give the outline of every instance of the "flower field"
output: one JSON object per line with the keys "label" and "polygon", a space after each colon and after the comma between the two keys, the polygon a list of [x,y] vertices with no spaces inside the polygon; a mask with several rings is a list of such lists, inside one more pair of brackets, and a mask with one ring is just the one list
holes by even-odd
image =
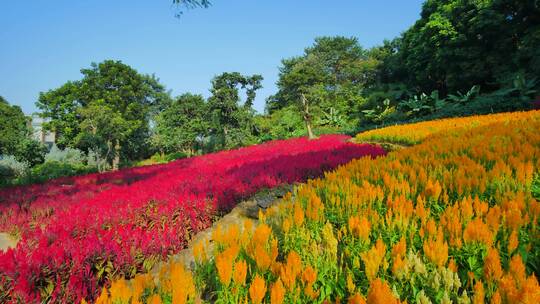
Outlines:
{"label": "flower field", "polygon": [[417,123],[405,125],[399,125],[367,131],[359,134],[354,138],[358,141],[386,142],[410,145],[419,143],[428,137],[443,131],[447,134],[453,131],[458,131],[462,129],[475,128],[491,124],[496,122],[507,123],[516,120],[530,119],[535,120],[540,119],[536,111],[528,112],[517,112],[510,115],[506,113],[487,115],[473,116],[457,118],[451,118]]}
{"label": "flower field", "polygon": [[17,247],[0,253],[0,303],[30,303],[45,302],[78,303],[83,299],[92,300],[98,295],[101,287],[117,277],[131,278],[137,273],[149,270],[155,263],[184,248],[192,234],[208,227],[216,213],[230,209],[237,202],[252,195],[262,189],[306,180],[353,159],[368,155],[375,157],[385,153],[380,147],[348,143],[346,136],[324,136],[317,140],[298,139],[270,142],[265,144],[175,161],[169,164],[129,169],[105,174],[96,174],[55,180],[45,184],[11,188],[0,190],[0,230],[20,237]]}
{"label": "flower field", "polygon": [[[403,127],[425,134],[433,133],[433,125],[441,132],[428,136],[418,145],[390,153],[385,157],[359,159],[298,187],[280,203],[262,215],[256,228],[247,223],[218,229],[213,237],[216,244],[213,252],[207,252],[205,243],[194,246],[196,264],[193,273],[173,261],[160,275],[159,283],[147,275],[139,275],[132,281],[121,280],[113,282],[111,288],[102,291],[97,303],[180,303],[204,301],[222,303],[421,303],[540,303],[540,289],[537,277],[540,270],[540,234],[539,226],[540,204],[531,193],[533,183],[537,184],[540,161],[540,111],[524,113],[511,113],[474,118],[467,128],[450,129],[451,121],[433,122]],[[408,133],[392,126],[391,133],[407,137]]]}

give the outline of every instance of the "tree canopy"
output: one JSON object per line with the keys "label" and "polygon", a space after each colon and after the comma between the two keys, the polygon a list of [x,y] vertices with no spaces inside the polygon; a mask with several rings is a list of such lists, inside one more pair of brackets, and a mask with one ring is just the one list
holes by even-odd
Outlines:
{"label": "tree canopy", "polygon": [[161,152],[170,153],[181,151],[190,151],[197,148],[197,144],[207,135],[210,127],[207,118],[207,105],[204,98],[200,95],[187,93],[178,97],[165,109],[156,117],[156,123],[155,132],[152,139],[153,143]]}
{"label": "tree canopy", "polygon": [[[51,120],[45,126],[49,129],[56,132],[59,145],[79,148],[86,151],[91,150],[98,151],[106,157],[121,157],[127,159],[135,159],[145,155],[149,147],[149,123],[154,114],[169,103],[169,96],[165,89],[154,76],[140,74],[134,69],[120,61],[107,60],[99,64],[93,63],[90,68],[80,70],[84,77],[79,81],[68,82],[59,88],[40,94],[37,105],[42,111],[42,115]],[[113,146],[115,151],[110,153]]]}
{"label": "tree canopy", "polygon": [[30,131],[28,127],[28,120],[19,106],[11,105],[0,95],[0,155],[14,155],[21,140],[29,135]]}

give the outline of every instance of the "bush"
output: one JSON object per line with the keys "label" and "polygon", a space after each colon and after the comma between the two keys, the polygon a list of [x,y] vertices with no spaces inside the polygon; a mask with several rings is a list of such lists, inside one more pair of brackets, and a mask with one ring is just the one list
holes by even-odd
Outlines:
{"label": "bush", "polygon": [[29,163],[19,161],[13,156],[0,156],[0,185],[9,185],[15,183],[17,179],[20,179],[27,175],[29,167]]}
{"label": "bush", "polygon": [[34,183],[35,182],[44,182],[48,180],[57,178],[62,177],[72,176],[86,173],[90,173],[92,170],[88,167],[81,164],[77,165],[72,164],[64,162],[54,161],[48,161],[42,164],[35,166],[31,171],[31,175],[28,182]]}
{"label": "bush", "polygon": [[68,147],[64,149],[59,149],[55,144],[51,149],[48,154],[45,155],[45,162],[51,162],[53,161],[77,166],[78,165],[83,165],[86,161],[86,157],[83,152],[77,149],[70,148]]}

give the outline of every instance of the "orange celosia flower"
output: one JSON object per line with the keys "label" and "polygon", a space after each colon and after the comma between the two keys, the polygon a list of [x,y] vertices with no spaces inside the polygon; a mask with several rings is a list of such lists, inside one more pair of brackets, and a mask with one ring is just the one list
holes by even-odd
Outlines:
{"label": "orange celosia flower", "polygon": [[501,296],[498,290],[492,295],[490,302],[490,304],[501,304],[502,302]]}
{"label": "orange celosia flower", "polygon": [[102,292],[101,293],[98,298],[97,298],[95,303],[98,304],[108,304],[112,303],[112,302],[109,297],[109,295],[106,288],[103,288]]}
{"label": "orange celosia flower", "polygon": [[324,205],[321,200],[315,193],[311,193],[311,194],[308,200],[306,211],[306,215],[310,220],[315,221],[319,221],[323,215],[324,209]]}
{"label": "orange celosia flower", "polygon": [[516,230],[512,230],[512,232],[509,238],[508,243],[508,252],[511,253],[517,248],[519,244],[518,235]]}
{"label": "orange celosia flower", "polygon": [[195,294],[195,286],[190,272],[186,270],[182,264],[178,263],[173,263],[171,266],[170,280],[172,285],[172,302],[175,303],[182,304],[187,303],[188,299],[194,298]]}
{"label": "orange celosia flower", "polygon": [[526,270],[525,265],[524,265],[520,254],[515,254],[511,259],[509,265],[508,271],[512,276],[516,282],[519,287],[526,279]]}
{"label": "orange celosia flower", "polygon": [[258,274],[254,279],[249,289],[249,293],[252,303],[257,304],[261,303],[266,293],[266,284],[264,280]]}
{"label": "orange celosia flower", "polygon": [[484,264],[484,277],[488,283],[498,282],[502,275],[502,270],[500,258],[498,251],[494,248],[490,248],[485,259]]}
{"label": "orange celosia flower", "polygon": [[394,245],[392,249],[392,258],[394,258],[394,259],[400,256],[402,257],[405,256],[406,252],[406,243],[405,236],[402,236],[402,237],[399,242]]}
{"label": "orange celosia flower", "polygon": [[230,282],[232,274],[233,261],[230,255],[229,255],[224,252],[222,253],[217,255],[215,260],[219,278],[221,283],[226,286],[228,286]]}
{"label": "orange celosia flower", "polygon": [[293,216],[294,222],[296,226],[300,226],[303,224],[304,220],[304,212],[302,208],[299,203],[295,203],[294,206]]}
{"label": "orange celosia flower", "polygon": [[247,264],[246,262],[242,260],[235,263],[234,267],[233,280],[235,283],[241,286],[244,286],[247,272]]}
{"label": "orange celosia flower", "polygon": [[143,293],[146,288],[152,285],[152,280],[150,275],[148,274],[141,274],[143,275],[138,275],[133,279],[132,290],[132,304],[143,303],[141,302],[140,301],[140,297]]}
{"label": "orange celosia flower", "polygon": [[367,277],[369,281],[373,280],[376,276],[380,266],[385,257],[386,247],[382,240],[378,239],[375,245],[368,251],[361,254],[361,257],[365,265],[365,272]]}
{"label": "orange celosia flower", "polygon": [[266,224],[262,224],[258,225],[254,232],[252,237],[251,244],[255,245],[260,244],[266,244],[269,239],[272,232],[271,228]]}
{"label": "orange celosia flower", "polygon": [[292,291],[295,285],[296,278],[300,273],[302,266],[301,260],[299,256],[295,251],[291,251],[287,257],[286,263],[282,266],[281,273],[281,278],[284,284],[287,289]]}
{"label": "orange celosia flower", "polygon": [[366,304],[366,302],[364,298],[358,293],[355,294],[351,296],[350,296],[347,303],[350,304]]}
{"label": "orange celosia flower", "polygon": [[424,240],[423,247],[424,253],[429,260],[436,265],[440,267],[445,265],[448,258],[448,244],[444,240],[442,233],[439,233],[435,240]]}
{"label": "orange celosia flower", "polygon": [[489,247],[493,244],[493,234],[490,230],[488,226],[483,222],[481,218],[477,218],[469,222],[464,232],[463,237],[464,241],[468,243],[473,242],[480,242],[484,244]]}
{"label": "orange celosia flower", "polygon": [[270,266],[272,261],[270,256],[262,244],[257,244],[255,248],[255,252],[254,255],[257,267],[263,272],[267,270]]}
{"label": "orange celosia flower", "polygon": [[302,274],[302,282],[303,280],[305,286],[304,291],[305,294],[309,297],[313,299],[315,299],[318,295],[318,293],[314,292],[313,287],[313,285],[317,278],[317,273],[311,266],[307,266],[304,270]]}
{"label": "orange celosia flower", "polygon": [[364,217],[352,216],[349,219],[348,223],[349,229],[350,232],[353,236],[358,237],[365,241],[369,240],[369,236],[371,227],[371,225],[368,219]]}
{"label": "orange celosia flower", "polygon": [[111,297],[111,301],[114,302],[118,301],[119,302],[126,302],[130,300],[131,296],[131,292],[128,286],[127,287],[127,282],[125,279],[122,279],[112,282],[110,290]]}
{"label": "orange celosia flower", "polygon": [[451,258],[448,264],[448,269],[452,270],[452,271],[457,273],[458,269],[457,265],[454,259],[452,258]]}
{"label": "orange celosia flower", "polygon": [[392,272],[394,275],[395,276],[399,278],[402,274],[405,269],[407,264],[406,263],[404,259],[403,259],[401,255],[398,255],[393,261]]}
{"label": "orange celosia flower", "polygon": [[473,304],[484,304],[485,296],[484,288],[482,282],[479,281],[475,283],[474,289]]}
{"label": "orange celosia flower", "polygon": [[159,295],[153,294],[155,295],[150,296],[147,301],[148,304],[161,304],[162,302],[161,297]]}
{"label": "orange celosia flower", "polygon": [[270,299],[271,304],[282,304],[284,300],[285,293],[286,291],[280,279],[278,277],[278,279],[273,285],[270,292]]}
{"label": "orange celosia flower", "polygon": [[399,300],[393,295],[392,291],[387,283],[383,281],[379,278],[371,282],[370,287],[367,298],[367,303],[372,304],[394,304],[392,303],[398,304]]}

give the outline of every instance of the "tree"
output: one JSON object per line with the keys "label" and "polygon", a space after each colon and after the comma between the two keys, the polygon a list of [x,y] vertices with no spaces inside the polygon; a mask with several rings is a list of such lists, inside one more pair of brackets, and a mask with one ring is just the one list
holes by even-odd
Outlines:
{"label": "tree", "polygon": [[155,146],[162,152],[170,153],[180,151],[186,151],[190,154],[193,154],[193,150],[196,149],[196,145],[208,132],[209,124],[207,118],[207,106],[204,99],[201,95],[195,95],[187,93],[178,97],[162,112],[156,118],[156,126],[152,140]]}
{"label": "tree", "polygon": [[18,161],[27,163],[30,167],[43,162],[47,148],[43,145],[31,137],[32,131],[29,120],[24,114],[19,106],[10,106],[8,102],[2,97],[0,95],[0,155],[13,155]]}
{"label": "tree", "polygon": [[424,3],[420,19],[399,38],[398,64],[404,68],[403,80],[408,86],[414,88],[417,93],[438,90],[444,97],[448,93],[467,90],[475,85],[480,85],[483,91],[491,91],[501,88],[500,78],[507,78],[508,74],[514,74],[517,70],[533,76],[540,74],[540,52],[538,46],[540,42],[540,4],[536,1],[504,0],[475,1],[469,0],[429,0]]}
{"label": "tree", "polygon": [[0,95],[0,155],[13,155],[15,154],[22,139],[30,135],[30,131],[28,127],[28,121],[20,107],[16,106],[12,106]]}
{"label": "tree", "polygon": [[319,118],[318,121],[323,121],[324,113],[336,112],[343,113],[350,121],[356,113],[357,105],[363,103],[362,91],[374,81],[376,68],[380,61],[368,56],[367,52],[359,45],[357,39],[337,36],[338,37],[322,37],[316,38],[314,45],[306,49],[303,55],[283,60],[277,84],[279,91],[267,100],[267,111],[271,113],[279,109],[293,105],[303,114],[308,135],[311,133],[313,117]]}
{"label": "tree", "polygon": [[80,132],[77,134],[76,141],[80,146],[85,146],[91,151],[95,152],[105,160],[111,160],[113,170],[117,170],[119,167],[121,151],[121,144],[129,134],[132,134],[133,130],[139,128],[143,121],[141,120],[126,120],[121,113],[114,109],[102,100],[92,102],[87,106],[79,109],[79,114],[82,120],[80,124]]}
{"label": "tree", "polygon": [[[90,68],[80,70],[84,77],[79,81],[68,82],[59,88],[40,95],[37,105],[42,111],[42,116],[51,119],[46,128],[57,133],[59,146],[63,147],[68,146],[88,151],[96,148],[98,144],[105,148],[97,149],[103,152],[103,157],[109,158],[115,168],[121,158],[128,159],[135,159],[147,156],[149,152],[150,122],[154,115],[170,102],[168,94],[165,89],[154,76],[142,75],[129,66],[119,61],[107,60],[98,64],[93,63]],[[113,126],[121,128],[113,134],[101,129]],[[105,119],[107,115],[112,115],[109,122],[100,120]]]}
{"label": "tree", "polygon": [[[237,72],[227,73],[227,72],[215,77],[212,82],[211,96],[208,101],[208,111],[212,124],[212,130],[215,136],[220,137],[222,148],[229,148],[245,144],[251,139],[252,131],[254,126],[253,121],[254,110],[251,107],[256,95],[256,90],[262,87],[261,82],[263,78],[259,75],[248,76],[244,76]],[[239,93],[240,88],[246,90],[246,99],[243,105],[239,105],[241,101]]]}

